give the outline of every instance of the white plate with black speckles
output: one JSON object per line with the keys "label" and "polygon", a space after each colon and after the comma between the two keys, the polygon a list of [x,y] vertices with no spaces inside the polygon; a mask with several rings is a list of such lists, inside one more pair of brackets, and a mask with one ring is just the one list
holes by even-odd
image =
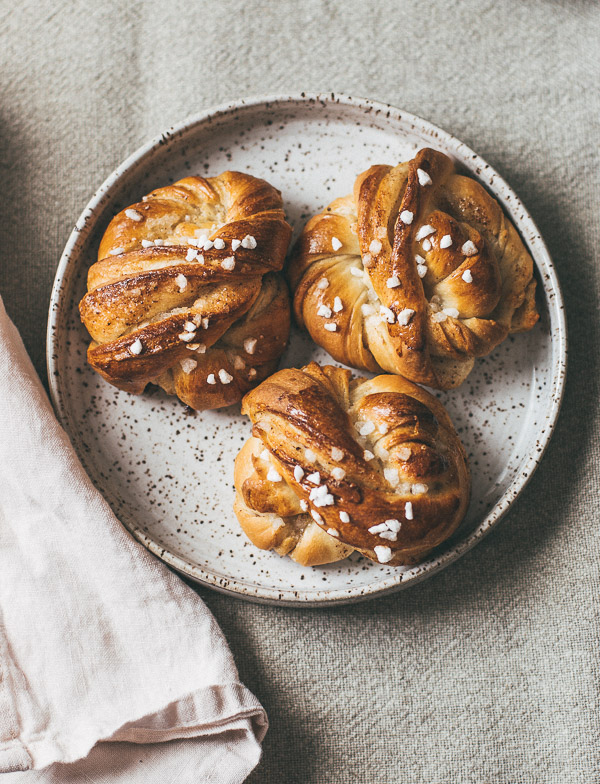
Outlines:
{"label": "white plate with black speckles", "polygon": [[[562,298],[550,257],[534,223],[516,195],[493,169],[458,140],[419,118],[385,105],[340,95],[302,95],[248,99],[204,112],[163,134],[132,155],[107,179],[83,212],[61,258],[52,295],[49,318],[47,359],[51,392],[55,408],[87,472],[129,532],[166,563],[204,585],[254,601],[309,605],[350,602],[406,587],[447,566],[472,547],[496,525],[525,486],[543,454],[558,415],[566,367],[566,333]],[[99,240],[112,215],[154,188],[192,173],[213,175],[230,167],[264,177],[282,191],[288,218],[297,232],[305,220],[336,197],[350,192],[356,175],[374,163],[394,163],[412,158],[417,148],[430,145],[452,156],[492,192],[516,224],[536,263],[541,304],[541,322],[529,333],[509,338],[487,358],[481,359],[460,389],[440,394],[469,453],[474,492],[467,516],[457,533],[431,557],[415,567],[397,568],[376,564],[356,554],[345,561],[324,567],[304,568],[273,553],[258,551],[240,530],[233,513],[233,458],[251,431],[238,406],[187,416],[181,402],[156,390],[137,398],[111,387],[87,366],[85,358],[88,337],[78,317],[77,305],[84,293],[87,269],[94,260]],[[304,335],[293,329],[291,343],[281,365],[298,366],[311,360],[332,361]]]}

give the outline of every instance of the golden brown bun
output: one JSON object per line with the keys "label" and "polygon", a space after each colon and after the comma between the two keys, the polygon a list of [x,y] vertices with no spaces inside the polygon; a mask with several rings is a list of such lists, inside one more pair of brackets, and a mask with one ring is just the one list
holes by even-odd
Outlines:
{"label": "golden brown bun", "polygon": [[[474,365],[474,357],[486,355],[510,333],[531,329],[537,320],[533,262],[516,231],[494,198],[474,179],[456,173],[452,160],[440,152],[423,148],[412,161],[395,166],[373,166],[357,178],[353,196],[338,199],[307,223],[294,249],[289,273],[297,322],[338,361],[377,372],[381,369],[439,389],[453,388],[462,383]],[[338,296],[342,309],[333,308]]]}
{"label": "golden brown bun", "polygon": [[[293,514],[282,517],[274,512],[266,511],[261,512],[247,506],[241,491],[235,493],[234,510],[241,527],[254,545],[261,549],[274,550],[281,555],[288,555],[294,560],[304,566],[309,566],[335,562],[348,556],[354,550],[328,534],[315,523],[308,513],[303,513],[297,503]],[[236,459],[234,475],[236,488],[243,488],[247,481],[246,491],[252,493],[251,487],[260,486],[259,493],[265,493],[262,503],[256,503],[263,508],[277,507],[278,503],[268,496],[271,483],[266,480],[266,475],[271,465],[259,457],[265,447],[260,440],[252,437],[245,444]]]}
{"label": "golden brown bun", "polygon": [[[282,369],[244,397],[241,410],[253,421],[253,435],[237,456],[235,470],[235,511],[241,526],[256,546],[290,555],[301,564],[314,565],[342,559],[355,549],[373,560],[398,565],[418,562],[456,530],[466,511],[470,493],[470,479],[464,450],[443,405],[429,393],[400,376],[382,375],[371,380],[353,379],[348,370],[312,363],[302,369]],[[383,525],[380,531],[368,530]]]}
{"label": "golden brown bun", "polygon": [[156,383],[194,409],[220,408],[240,400],[245,392],[273,372],[288,340],[290,316],[288,290],[277,272],[282,266],[292,231],[283,213],[281,194],[265,181],[240,172],[226,172],[214,178],[190,177],[154,191],[113,217],[100,243],[98,259],[88,272],[88,292],[79,305],[81,317],[93,340],[88,350],[88,363],[109,382],[126,391],[140,394],[148,383]]}

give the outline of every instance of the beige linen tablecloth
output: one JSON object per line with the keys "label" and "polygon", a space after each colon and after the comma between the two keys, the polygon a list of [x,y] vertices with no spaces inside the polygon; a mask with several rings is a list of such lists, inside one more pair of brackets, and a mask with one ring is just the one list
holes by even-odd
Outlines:
{"label": "beige linen tablecloth", "polygon": [[261,765],[249,780],[257,784],[391,784],[546,782],[588,784],[600,781],[598,610],[599,501],[598,480],[599,429],[598,406],[599,167],[598,148],[600,5],[582,0],[470,0],[261,2],[257,0],[209,2],[40,2],[3,3],[0,22],[0,123],[2,182],[0,197],[0,290],[40,373],[44,374],[44,331],[49,294],[58,258],[73,224],[91,193],[122,159],[151,136],[204,107],[256,93],[331,90],[383,100],[430,119],[465,141],[497,168],[523,198],[549,245],[565,293],[570,332],[570,369],[563,412],[550,448],[527,490],[497,531],[444,573],[399,595],[352,607],[307,611],[261,607],[200,590],[231,644],[243,680],[268,710],[271,724]]}

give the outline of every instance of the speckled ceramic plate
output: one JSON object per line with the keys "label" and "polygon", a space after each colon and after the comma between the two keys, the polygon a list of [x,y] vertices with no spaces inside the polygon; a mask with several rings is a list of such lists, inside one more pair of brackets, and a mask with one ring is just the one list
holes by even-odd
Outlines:
{"label": "speckled ceramic plate", "polygon": [[[105,182],[82,213],[61,257],[51,300],[48,336],[48,366],[51,392],[56,411],[90,477],[132,535],[171,566],[203,584],[250,600],[305,605],[352,601],[406,587],[449,565],[474,545],[496,525],[525,486],[547,445],[560,407],[566,363],[566,335],[561,294],[548,252],[534,223],[515,194],[494,170],[461,142],[427,122],[389,106],[332,94],[312,96],[304,95],[252,99],[206,111],[152,141],[126,160]],[[395,568],[377,564],[355,554],[344,562],[319,568],[303,568],[272,553],[258,551],[240,531],[232,511],[234,457],[251,430],[237,406],[218,411],[187,415],[181,403],[157,390],[139,397],[115,390],[87,367],[85,357],[88,339],[78,317],[77,304],[85,292],[86,271],[95,258],[99,239],[113,214],[152,189],[191,173],[216,174],[227,168],[245,170],[268,180],[282,191],[288,217],[297,232],[305,220],[335,197],[350,192],[356,175],[373,163],[406,160],[425,144],[440,149],[459,162],[497,197],[516,225],[536,261],[542,311],[541,322],[528,334],[509,338],[489,357],[479,360],[462,389],[440,394],[469,452],[474,491],[468,515],[457,533],[431,558],[412,568]],[[282,364],[299,366],[310,360],[332,361],[304,335],[295,331]]]}

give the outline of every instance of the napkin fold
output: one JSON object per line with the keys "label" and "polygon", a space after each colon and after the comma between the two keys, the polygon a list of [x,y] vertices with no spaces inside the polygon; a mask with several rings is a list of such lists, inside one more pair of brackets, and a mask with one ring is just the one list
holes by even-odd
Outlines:
{"label": "napkin fold", "polygon": [[228,646],[212,615],[196,594],[142,547],[125,531],[83,470],[66,435],[58,423],[21,340],[0,299],[0,773],[12,772],[2,782],[55,781],[160,782],[232,784],[243,781],[258,761],[267,723],[265,711],[241,682]]}

